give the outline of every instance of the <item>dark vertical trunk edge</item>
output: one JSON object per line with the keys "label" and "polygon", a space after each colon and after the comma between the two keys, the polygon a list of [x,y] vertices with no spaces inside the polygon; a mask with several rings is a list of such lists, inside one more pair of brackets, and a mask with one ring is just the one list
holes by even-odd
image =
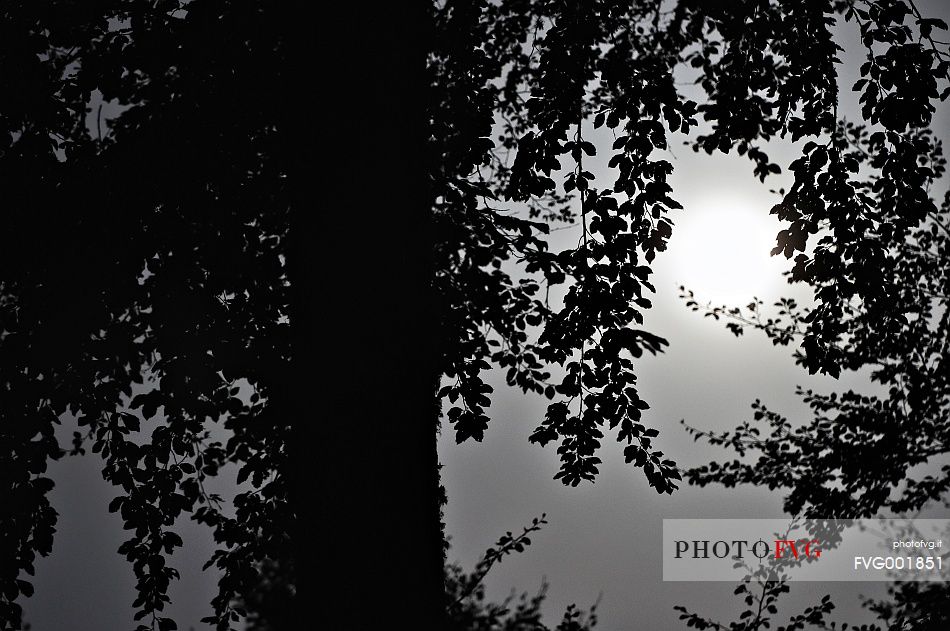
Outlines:
{"label": "dark vertical trunk edge", "polygon": [[[401,622],[420,629],[442,627],[442,535],[440,527],[436,441],[437,411],[432,404],[436,379],[432,339],[434,328],[429,290],[431,251],[423,151],[425,140],[425,7],[417,3],[332,3],[295,28],[301,49],[288,72],[288,141],[293,148],[291,172],[298,202],[292,213],[290,265],[297,298],[293,320],[296,409],[295,459],[297,463],[296,503],[301,517],[298,526],[298,607],[307,627],[370,629]],[[325,626],[328,618],[340,626]]]}

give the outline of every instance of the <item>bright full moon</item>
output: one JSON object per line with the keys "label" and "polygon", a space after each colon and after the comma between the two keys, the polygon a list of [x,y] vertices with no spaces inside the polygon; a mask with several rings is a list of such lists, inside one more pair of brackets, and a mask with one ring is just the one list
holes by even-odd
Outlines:
{"label": "bright full moon", "polygon": [[770,257],[769,253],[775,244],[775,237],[781,226],[774,216],[768,214],[769,207],[755,207],[738,199],[734,201],[725,199],[701,200],[688,204],[677,220],[673,230],[669,252],[676,281],[694,292],[699,303],[710,301],[717,305],[744,306],[754,297],[773,300],[785,281],[780,272],[788,267],[783,256]]}

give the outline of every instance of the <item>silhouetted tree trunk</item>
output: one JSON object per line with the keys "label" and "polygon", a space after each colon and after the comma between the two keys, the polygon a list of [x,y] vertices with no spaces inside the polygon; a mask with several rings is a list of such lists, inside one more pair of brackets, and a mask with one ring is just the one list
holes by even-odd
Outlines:
{"label": "silhouetted tree trunk", "polygon": [[[378,629],[400,620],[418,628],[437,628],[443,611],[443,569],[436,442],[437,412],[434,401],[437,378],[430,340],[435,328],[429,305],[430,245],[425,171],[423,167],[425,36],[423,6],[391,2],[368,9],[358,4],[338,3],[319,16],[323,33],[340,35],[322,40],[318,51],[300,56],[299,81],[292,89],[294,118],[287,129],[299,158],[293,167],[299,197],[293,216],[291,268],[299,301],[291,323],[295,338],[297,417],[298,504],[309,519],[301,520],[298,538],[308,555],[299,565],[301,611],[323,621],[327,615],[346,624],[335,628]],[[309,601],[308,591],[322,596],[319,610]]]}

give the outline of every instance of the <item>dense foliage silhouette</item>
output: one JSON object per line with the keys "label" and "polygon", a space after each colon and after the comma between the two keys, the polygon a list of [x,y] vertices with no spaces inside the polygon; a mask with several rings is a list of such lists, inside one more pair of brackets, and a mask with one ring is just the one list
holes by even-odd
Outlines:
{"label": "dense foliage silhouette", "polygon": [[[0,176],[4,193],[4,236],[0,254],[0,381],[3,393],[0,453],[3,506],[0,518],[0,627],[19,628],[19,595],[31,595],[35,556],[51,550],[56,514],[46,497],[53,483],[43,475],[50,460],[90,450],[103,460],[103,476],[119,492],[108,508],[120,516],[129,536],[119,550],[136,572],[135,618],[143,629],[175,629],[176,623],[164,615],[169,583],[179,575],[165,560],[182,542],[172,526],[185,513],[210,527],[219,546],[209,563],[220,569],[220,589],[207,620],[223,630],[243,615],[234,600],[256,588],[260,563],[276,558],[292,582],[288,461],[289,298],[285,256],[289,200],[278,122],[283,115],[272,95],[284,92],[281,16],[258,3],[160,2],[6,3],[0,11]],[[245,484],[229,505],[205,490],[204,482],[230,463]],[[79,418],[71,449],[57,440],[56,429],[65,415]]]}
{"label": "dense foliage silhouette", "polygon": [[[637,358],[662,351],[668,341],[640,327],[649,302],[651,265],[672,234],[671,163],[659,154],[679,139],[699,150],[747,155],[758,178],[782,171],[762,149],[773,137],[813,138],[792,168],[797,184],[776,212],[791,225],[781,236],[782,251],[805,250],[805,236],[829,222],[835,244],[797,262],[795,277],[821,288],[804,337],[805,365],[832,373],[854,360],[844,339],[883,359],[892,334],[920,338],[929,322],[916,290],[901,288],[914,270],[891,250],[935,216],[925,186],[938,168],[927,129],[937,98],[946,98],[947,55],[932,32],[946,25],[919,16],[912,2],[703,2],[525,0],[427,3],[424,7],[326,8],[320,20],[341,32],[363,34],[372,45],[312,50],[302,14],[259,1],[6,2],[0,12],[0,171],[4,194],[5,237],[0,252],[0,415],[0,625],[17,629],[37,554],[50,553],[56,523],[46,466],[66,454],[98,453],[129,538],[120,549],[136,573],[134,615],[142,630],[177,628],[163,612],[176,571],[166,560],[180,543],[174,520],[187,514],[213,529],[218,548],[211,560],[221,577],[209,622],[224,629],[267,611],[266,594],[294,594],[302,561],[291,550],[306,537],[316,540],[333,612],[361,629],[399,618],[428,623],[447,618],[435,443],[440,401],[458,441],[482,439],[489,423],[486,369],[503,367],[510,384],[551,400],[531,439],[541,445],[556,442],[562,466],[555,476],[570,486],[595,479],[607,431],[660,494],[675,491],[682,473],[652,442],[660,430],[646,421],[635,372]],[[858,22],[871,52],[861,72],[866,136],[839,120],[834,16]],[[600,187],[589,169],[595,129],[615,135],[608,162],[615,179]],[[321,85],[334,94],[346,124],[316,122],[309,90]],[[881,367],[882,379],[908,379],[925,399],[933,357],[921,357],[914,369]],[[205,492],[204,482],[230,465],[243,485],[232,502]],[[546,235],[571,222],[582,225],[577,246],[553,252]],[[881,176],[865,191],[850,181],[862,150]],[[60,444],[55,428],[68,414],[80,421],[71,449]],[[320,510],[322,529],[314,536],[297,521]],[[864,301],[866,326],[848,310],[855,296]],[[943,253],[938,231],[918,246]],[[379,588],[367,607],[367,568]],[[276,568],[282,582],[274,592],[262,588]],[[317,315],[329,317],[326,337],[315,334]],[[330,365],[332,376],[317,376],[314,363]],[[330,156],[330,166],[317,168],[314,153]],[[801,505],[823,499],[802,490]],[[680,74],[696,81],[687,95]]]}

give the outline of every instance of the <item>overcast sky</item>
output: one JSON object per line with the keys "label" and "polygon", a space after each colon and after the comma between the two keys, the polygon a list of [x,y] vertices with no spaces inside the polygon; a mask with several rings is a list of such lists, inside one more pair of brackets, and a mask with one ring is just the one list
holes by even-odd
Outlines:
{"label": "overcast sky", "polygon": [[[471,569],[483,551],[507,530],[518,531],[533,518],[547,512],[549,523],[523,554],[510,557],[491,571],[487,581],[489,596],[499,601],[513,588],[535,592],[545,575],[551,584],[546,609],[553,619],[572,601],[586,607],[604,594],[599,611],[602,629],[682,629],[672,606],[682,603],[695,611],[725,618],[739,610],[730,583],[663,583],[660,551],[662,518],[781,517],[781,496],[755,489],[683,488],[673,496],[658,496],[647,484],[641,472],[623,463],[620,446],[605,440],[598,482],[570,489],[551,479],[558,467],[554,445],[543,449],[526,441],[543,416],[545,401],[507,388],[500,373],[495,373],[492,423],[483,442],[456,446],[451,430],[440,438],[440,454],[449,501],[445,516],[452,545],[449,555]],[[702,428],[724,430],[749,417],[749,404],[757,397],[793,418],[802,418],[804,407],[794,395],[795,384],[822,389],[870,389],[862,375],[844,375],[840,381],[809,376],[793,364],[789,349],[773,347],[767,339],[751,332],[737,341],[722,325],[688,311],[677,297],[676,287],[685,281],[703,298],[702,278],[716,263],[695,257],[696,236],[707,228],[710,215],[740,227],[755,223],[761,264],[774,279],[754,287],[766,299],[789,294],[778,275],[782,263],[767,256],[778,224],[766,215],[777,198],[767,190],[791,183],[786,173],[762,185],[752,175],[752,164],[746,158],[701,155],[674,145],[674,195],[686,208],[678,213],[669,251],[658,256],[653,281],[659,290],[644,327],[670,340],[668,353],[638,362],[640,393],[652,406],[645,419],[662,431],[657,443],[681,465],[690,466],[722,455],[691,441],[679,425],[680,418]],[[130,565],[115,552],[125,537],[119,516],[107,514],[107,503],[118,493],[100,478],[101,461],[91,452],[87,458],[67,458],[50,466],[56,485],[51,498],[60,515],[53,555],[37,562],[36,594],[23,605],[34,631],[105,631],[132,628],[133,575]],[[207,530],[182,519],[179,530],[186,544],[172,559],[184,578],[171,586],[172,612],[181,629],[209,629],[197,621],[208,613],[217,577],[199,570],[214,548]],[[838,618],[852,622],[868,620],[855,595],[882,593],[882,584],[796,584],[782,609],[793,614],[828,591],[836,596]],[[841,82],[846,112],[856,101],[849,92],[856,69],[854,24],[841,33],[840,43],[850,50]],[[774,142],[769,156],[783,167],[796,156],[794,149]],[[947,2],[917,2],[924,14],[948,16]],[[588,168],[603,177],[609,147],[600,142],[599,169]],[[577,233],[567,229],[556,234],[562,247],[577,239]],[[948,130],[946,111],[940,111],[934,129]],[[722,251],[731,252],[743,244],[722,243]],[[226,477],[218,486],[223,491],[230,486]]]}

